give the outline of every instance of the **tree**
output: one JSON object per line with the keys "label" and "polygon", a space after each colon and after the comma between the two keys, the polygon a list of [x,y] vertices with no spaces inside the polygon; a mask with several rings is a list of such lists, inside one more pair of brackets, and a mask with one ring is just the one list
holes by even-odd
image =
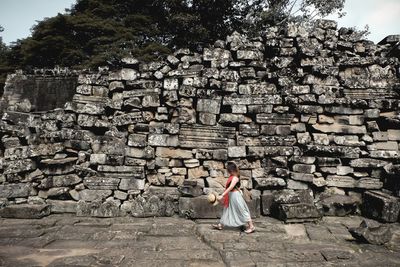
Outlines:
{"label": "tree", "polygon": [[15,43],[10,52],[10,64],[37,67],[51,67],[56,65],[78,67],[93,67],[109,63],[113,64],[120,58],[127,55],[131,55],[143,60],[154,60],[165,56],[174,49],[184,47],[195,48],[200,44],[206,44],[222,38],[234,31],[244,32],[250,35],[256,35],[269,25],[282,25],[291,20],[307,20],[337,12],[341,12],[345,0],[77,0],[76,4],[64,14],[59,14],[54,17],[45,19],[32,27],[32,36]]}
{"label": "tree", "polygon": [[[3,91],[3,89],[6,77],[8,72],[10,72],[12,68],[13,67],[9,65],[8,58],[9,48],[3,42],[3,40],[1,36],[0,37],[0,95],[2,95]],[[4,29],[0,24],[0,33],[4,31]]]}

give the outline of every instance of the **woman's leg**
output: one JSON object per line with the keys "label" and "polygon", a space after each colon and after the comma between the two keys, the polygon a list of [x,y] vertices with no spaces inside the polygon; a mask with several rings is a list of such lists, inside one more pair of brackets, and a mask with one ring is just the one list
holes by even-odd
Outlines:
{"label": "woman's leg", "polygon": [[214,229],[221,230],[223,229],[223,225],[220,223],[216,224],[213,224],[212,226]]}
{"label": "woman's leg", "polygon": [[246,230],[244,230],[246,231],[244,232],[249,234],[254,232],[255,231],[255,227],[251,218],[250,219],[248,222],[248,226]]}

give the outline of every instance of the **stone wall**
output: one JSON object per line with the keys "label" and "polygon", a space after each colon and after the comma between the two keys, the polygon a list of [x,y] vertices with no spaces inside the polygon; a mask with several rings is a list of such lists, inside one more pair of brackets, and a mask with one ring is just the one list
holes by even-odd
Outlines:
{"label": "stone wall", "polygon": [[20,71],[8,76],[4,89],[4,93],[0,102],[0,113],[7,109],[10,111],[25,112],[35,112],[46,111],[58,108],[62,108],[67,101],[71,101],[77,85],[77,72],[64,69],[57,68],[52,70],[36,70],[32,73],[27,73]]}
{"label": "stone wall", "polygon": [[228,160],[236,161],[241,170],[242,186],[251,189],[253,200],[250,205],[254,215],[262,214],[276,216],[288,222],[318,219],[322,215],[343,215],[362,212],[366,215],[385,221],[398,221],[400,188],[399,169],[400,118],[399,113],[399,59],[390,56],[399,37],[391,36],[377,45],[361,38],[350,29],[336,29],[336,22],[320,20],[309,30],[304,25],[291,24],[285,29],[269,28],[260,38],[250,39],[236,33],[200,51],[178,50],[162,62],[141,63],[131,58],[125,58],[118,69],[104,68],[95,73],[80,73],[74,98],[62,108],[40,114],[14,112],[10,109],[4,114],[1,125],[3,157],[0,166],[4,171],[0,179],[0,196],[6,215],[15,207],[37,207],[41,213],[71,212],[84,216],[171,216],[176,213],[188,217],[217,217],[219,209],[208,206],[204,197],[210,190],[222,192],[227,177],[225,165]]}

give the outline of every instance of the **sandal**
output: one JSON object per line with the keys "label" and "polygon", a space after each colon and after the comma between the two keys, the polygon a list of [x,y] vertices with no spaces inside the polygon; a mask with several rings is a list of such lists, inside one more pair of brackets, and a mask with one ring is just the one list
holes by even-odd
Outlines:
{"label": "sandal", "polygon": [[244,231],[246,234],[250,234],[254,232],[255,232],[255,227],[254,226],[251,228],[249,228]]}
{"label": "sandal", "polygon": [[217,230],[223,230],[222,225],[220,224],[213,224],[212,227]]}

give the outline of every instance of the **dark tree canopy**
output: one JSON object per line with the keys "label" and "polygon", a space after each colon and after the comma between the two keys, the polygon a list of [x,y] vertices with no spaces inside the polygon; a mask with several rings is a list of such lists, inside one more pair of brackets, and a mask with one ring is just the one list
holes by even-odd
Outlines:
{"label": "dark tree canopy", "polygon": [[112,63],[117,59],[127,55],[131,55],[146,61],[160,58],[171,52],[172,49],[183,47],[195,48],[199,44],[210,43],[218,39],[223,38],[234,30],[250,34],[255,34],[264,29],[267,25],[277,25],[282,24],[292,19],[311,19],[315,16],[322,16],[336,12],[340,12],[343,7],[344,0],[165,0],[78,0],[76,4],[64,14],[59,14],[54,17],[45,19],[37,23],[32,29],[32,36],[18,41],[12,45],[12,49],[8,51],[7,62],[8,66],[39,67],[52,67],[56,65],[76,67],[92,67]]}

